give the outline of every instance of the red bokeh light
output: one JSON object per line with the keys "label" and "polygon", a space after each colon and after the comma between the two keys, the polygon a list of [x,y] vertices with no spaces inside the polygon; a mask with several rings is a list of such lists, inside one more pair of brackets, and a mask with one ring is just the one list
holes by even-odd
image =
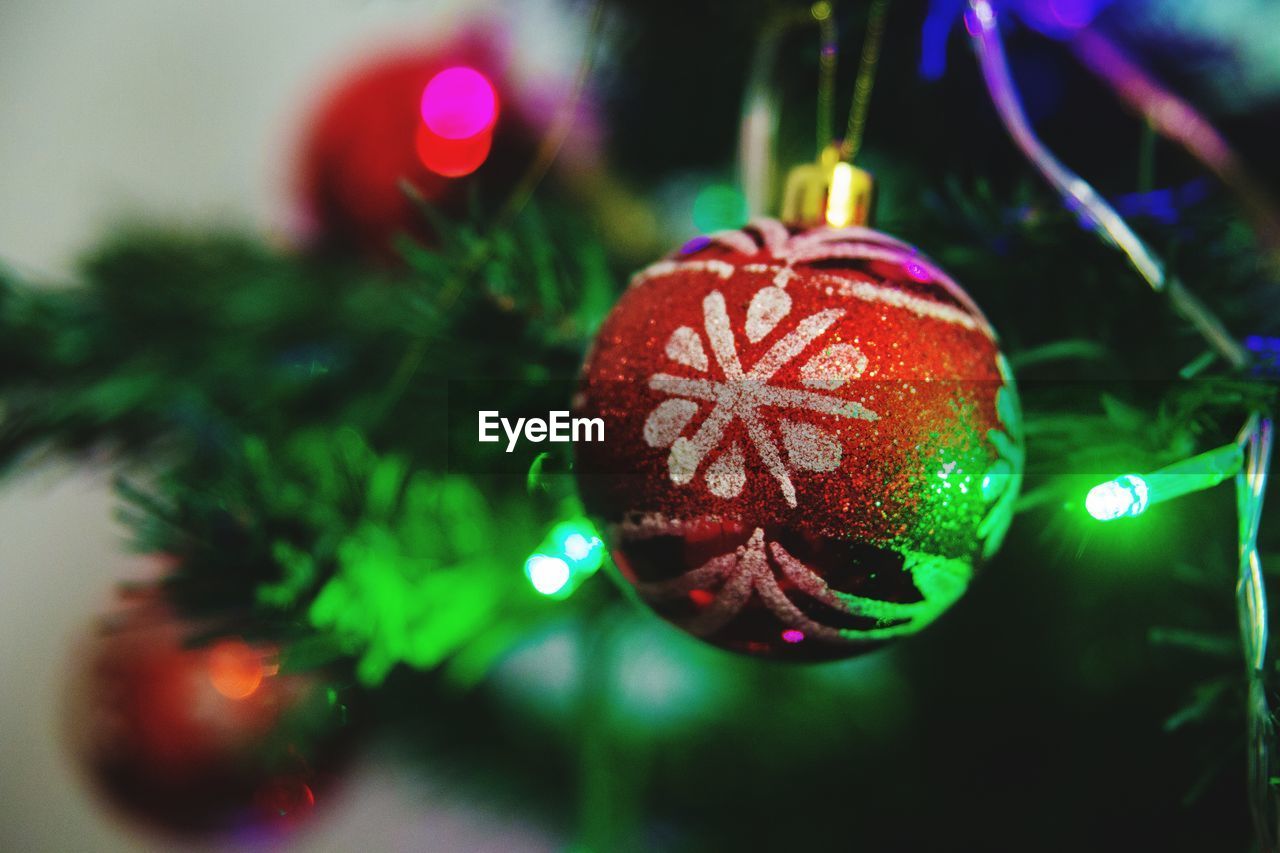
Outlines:
{"label": "red bokeh light", "polygon": [[416,135],[416,149],[419,160],[428,170],[445,177],[454,178],[471,174],[483,164],[490,153],[492,142],[492,130],[487,130],[464,139],[450,139],[437,135],[425,124],[420,124]]}

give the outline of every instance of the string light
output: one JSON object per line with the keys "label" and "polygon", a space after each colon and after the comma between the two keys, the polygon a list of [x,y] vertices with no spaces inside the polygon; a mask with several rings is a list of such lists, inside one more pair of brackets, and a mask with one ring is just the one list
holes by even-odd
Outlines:
{"label": "string light", "polygon": [[460,140],[475,136],[492,128],[499,112],[496,93],[490,81],[478,71],[469,67],[459,66],[449,68],[436,74],[425,86],[421,98],[420,110],[425,125],[435,134],[446,139]]}
{"label": "string light", "polygon": [[494,87],[485,76],[473,68],[459,66],[446,69],[433,77],[423,89],[420,105],[422,121],[417,128],[415,146],[419,160],[428,169],[444,177],[455,178],[470,174],[483,165],[491,150],[493,130],[498,116],[498,102]]}
{"label": "string light", "polygon": [[576,561],[582,561],[587,559],[594,548],[598,546],[599,540],[595,538],[587,539],[582,533],[574,532],[565,539],[564,546],[564,552],[569,559]]}
{"label": "string light", "polygon": [[462,139],[449,139],[435,134],[424,124],[419,124],[415,141],[417,155],[424,166],[439,175],[451,178],[460,177],[470,174],[483,165],[491,150],[492,132],[487,131]]}
{"label": "string light", "polygon": [[534,589],[542,595],[553,596],[563,591],[571,578],[571,570],[567,562],[560,558],[542,554],[534,554],[525,562],[525,572]]}
{"label": "string light", "polygon": [[1107,521],[1141,514],[1149,504],[1149,487],[1145,479],[1139,475],[1128,474],[1095,486],[1091,489],[1086,498],[1086,508],[1092,517],[1100,521]]}
{"label": "string light", "polygon": [[[1149,505],[1213,485],[1236,475],[1240,564],[1236,587],[1239,627],[1247,668],[1248,796],[1259,850],[1275,850],[1280,844],[1276,832],[1280,795],[1275,784],[1278,763],[1274,719],[1267,696],[1267,674],[1273,670],[1268,633],[1269,620],[1265,584],[1256,540],[1270,467],[1273,422],[1255,410],[1235,443],[1148,475],[1127,475],[1094,488],[1085,502],[1093,517],[1106,520],[1139,514]],[[1089,225],[1103,241],[1121,250],[1154,290],[1163,293],[1217,354],[1239,372],[1250,368],[1255,346],[1243,345],[1232,337],[1215,315],[1173,276],[1167,276],[1164,267],[1121,216],[1087,182],[1064,166],[1041,142],[1028,123],[1005,60],[996,12],[989,0],[969,0],[965,24],[974,43],[990,97],[1011,138],[1073,210],[1086,214]],[[1090,32],[1076,54],[1124,98],[1143,112],[1155,130],[1185,146],[1239,194],[1265,243],[1274,244],[1280,221],[1268,199],[1253,190],[1244,170],[1216,131],[1191,108],[1158,85],[1109,43]]]}
{"label": "string light", "polygon": [[1088,182],[1065,166],[1041,141],[1030,124],[1011,76],[1000,35],[996,11],[989,0],[970,0],[965,22],[976,48],[985,83],[998,115],[1016,145],[1066,202],[1098,236],[1102,241],[1120,250],[1154,291],[1165,294],[1175,308],[1228,363],[1237,368],[1244,367],[1248,361],[1247,352],[1230,335],[1216,316],[1175,276],[1167,275],[1164,265],[1115,209]]}
{"label": "string light", "polygon": [[1255,335],[1250,335],[1244,339],[1244,344],[1253,357],[1252,367],[1255,373],[1263,375],[1275,375],[1280,374],[1280,338]]}
{"label": "string light", "polygon": [[524,573],[535,590],[544,596],[561,599],[568,597],[589,577],[599,570],[604,558],[603,543],[592,523],[584,517],[576,517],[559,523],[554,526],[537,549],[524,563]]}
{"label": "string light", "polygon": [[1243,463],[1243,451],[1239,444],[1233,443],[1190,458],[1145,475],[1126,474],[1093,487],[1086,497],[1085,506],[1091,516],[1101,522],[1140,515],[1151,505],[1215,486],[1240,471]]}
{"label": "string light", "polygon": [[1239,529],[1239,562],[1236,591],[1240,633],[1246,668],[1248,723],[1247,757],[1249,802],[1260,850],[1275,850],[1280,842],[1276,836],[1277,816],[1280,812],[1275,783],[1277,768],[1274,716],[1268,697],[1269,674],[1273,669],[1269,652],[1269,611],[1258,540],[1264,498],[1269,474],[1273,440],[1273,422],[1255,411],[1238,437],[1247,458],[1236,480]]}
{"label": "string light", "polygon": [[227,639],[214,644],[208,651],[207,665],[210,683],[221,695],[233,700],[243,700],[254,694],[261,685],[267,672],[262,655],[240,639]]}

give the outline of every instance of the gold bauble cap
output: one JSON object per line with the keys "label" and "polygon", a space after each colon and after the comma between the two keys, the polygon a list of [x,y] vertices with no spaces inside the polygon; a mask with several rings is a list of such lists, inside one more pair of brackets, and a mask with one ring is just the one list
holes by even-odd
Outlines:
{"label": "gold bauble cap", "polygon": [[836,228],[852,225],[866,225],[870,223],[874,198],[874,181],[869,173],[841,159],[839,147],[833,144],[822,151],[817,162],[795,166],[788,175],[782,201],[781,219],[785,224],[802,227],[825,225]]}

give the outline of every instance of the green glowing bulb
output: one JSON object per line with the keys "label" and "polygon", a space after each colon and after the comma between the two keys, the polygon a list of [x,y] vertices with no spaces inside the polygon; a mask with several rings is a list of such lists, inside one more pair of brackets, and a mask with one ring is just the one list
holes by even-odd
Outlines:
{"label": "green glowing bulb", "polygon": [[542,554],[534,554],[525,562],[525,573],[535,590],[544,596],[553,596],[565,589],[569,582],[571,575],[570,567],[563,559]]}
{"label": "green glowing bulb", "polygon": [[557,523],[539,549],[539,552],[560,556],[569,563],[575,577],[589,575],[595,572],[602,564],[604,555],[604,547],[595,527],[588,519],[580,517]]}
{"label": "green glowing bulb", "polygon": [[559,599],[567,598],[589,577],[600,568],[604,560],[604,545],[594,525],[584,517],[578,516],[561,521],[554,525],[525,563],[525,573],[534,589],[543,595]]}
{"label": "green glowing bulb", "polygon": [[564,544],[565,555],[571,560],[577,562],[587,558],[598,541],[593,542],[580,533],[573,533],[566,538]]}
{"label": "green glowing bulb", "polygon": [[1244,462],[1241,447],[1233,443],[1173,464],[1146,475],[1126,474],[1091,488],[1085,501],[1086,509],[1096,520],[1105,521],[1138,515],[1151,505],[1212,487],[1238,472]]}
{"label": "green glowing bulb", "polygon": [[1143,512],[1149,504],[1149,487],[1141,476],[1129,474],[1103,483],[1093,487],[1087,495],[1085,505],[1091,516],[1100,521],[1108,521],[1124,517],[1135,516]]}

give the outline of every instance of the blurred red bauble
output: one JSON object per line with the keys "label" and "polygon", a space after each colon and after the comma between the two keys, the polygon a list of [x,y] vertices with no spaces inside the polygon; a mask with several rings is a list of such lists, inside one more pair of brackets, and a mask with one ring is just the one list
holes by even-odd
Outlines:
{"label": "blurred red bauble", "polygon": [[192,646],[193,627],[176,618],[168,606],[149,597],[103,627],[84,651],[81,676],[73,683],[69,714],[73,741],[99,791],[126,816],[164,830],[181,833],[284,830],[309,817],[316,807],[317,789],[332,778],[328,769],[337,753],[332,749],[338,714],[330,706],[333,699],[315,676],[280,674],[276,648],[227,636]]}
{"label": "blurred red bauble", "polygon": [[501,31],[496,27],[480,27],[441,46],[377,56],[352,71],[323,96],[306,126],[301,151],[298,193],[313,243],[320,248],[355,253],[367,258],[393,261],[395,236],[405,234],[430,242],[430,225],[409,193],[447,214],[462,213],[473,196],[503,198],[532,161],[554,110],[569,94],[531,85],[512,71]]}
{"label": "blurred red bauble", "polygon": [[621,576],[648,606],[687,632],[729,650],[790,661],[845,657],[923,628],[961,597],[977,564],[996,549],[1009,521],[1021,474],[1022,450],[1016,391],[992,330],[974,303],[945,273],[908,245],[868,228],[800,230],[764,219],[744,229],[703,237],[637,275],[603,325],[588,357],[574,414],[604,420],[606,440],[576,445],[576,469],[587,509],[602,520]]}

